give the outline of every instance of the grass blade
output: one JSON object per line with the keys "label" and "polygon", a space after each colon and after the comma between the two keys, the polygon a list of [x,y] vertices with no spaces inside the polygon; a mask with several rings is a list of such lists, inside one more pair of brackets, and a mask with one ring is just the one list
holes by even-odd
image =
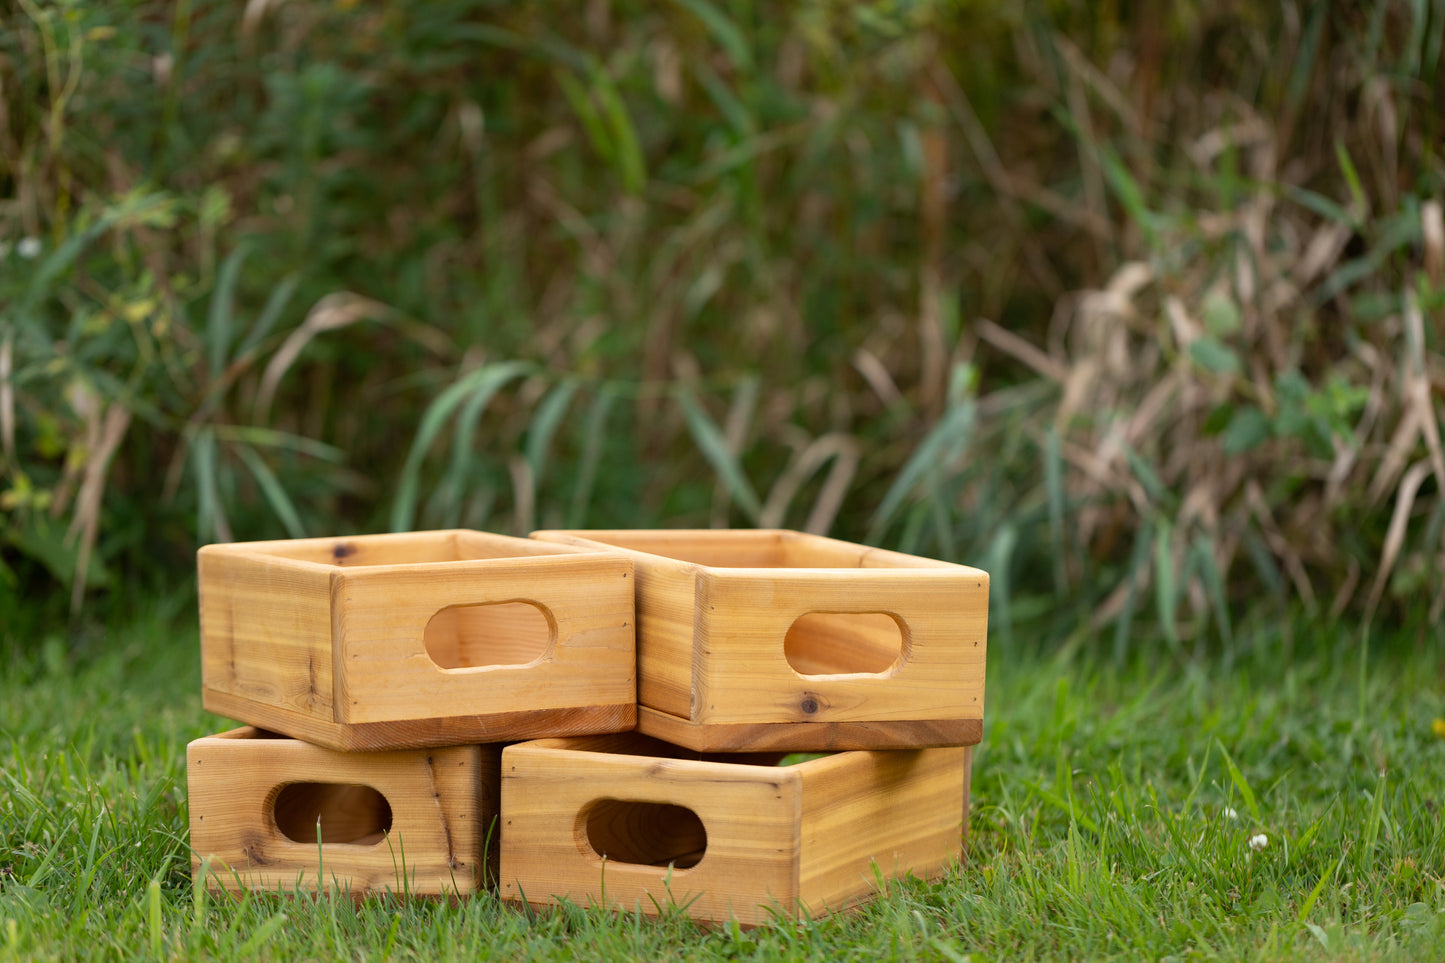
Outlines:
{"label": "grass blade", "polygon": [[1303,902],[1296,918],[1298,923],[1304,923],[1306,919],[1318,900],[1326,884],[1336,877],[1344,858],[1343,854],[1337,857],[1332,867],[1324,873]]}
{"label": "grass blade", "polygon": [[641,193],[647,178],[645,163],[635,127],[613,80],[601,67],[593,66],[591,77],[603,114],[612,133],[612,143],[615,147],[614,160],[626,192],[635,195]]}
{"label": "grass blade", "polygon": [[876,543],[905,499],[913,492],[928,471],[961,456],[968,446],[975,427],[977,405],[970,396],[949,409],[942,419],[924,439],[900,471],[881,502],[870,523],[868,541]]}
{"label": "grass blade", "polygon": [[243,356],[260,345],[263,340],[269,335],[300,283],[300,275],[293,273],[283,278],[271,292],[264,307],[238,350],[238,355]]}
{"label": "grass blade", "polygon": [[605,434],[607,418],[616,397],[616,390],[605,384],[590,408],[584,427],[582,457],[578,468],[568,509],[566,525],[570,528],[585,527],[584,522],[590,501],[603,446],[607,440]]}
{"label": "grass blade", "polygon": [[268,504],[291,538],[305,538],[305,530],[295,507],[278,478],[256,451],[244,443],[235,447],[235,451],[250,471]]}
{"label": "grass blade", "polygon": [[1066,548],[1064,542],[1064,496],[1063,492],[1061,442],[1056,428],[1051,426],[1046,434],[1043,449],[1044,473],[1048,509],[1049,527],[1054,568],[1055,589],[1062,598],[1067,592]]}
{"label": "grass blade", "polygon": [[503,383],[529,369],[529,363],[515,361],[488,365],[469,373],[441,393],[424,412],[399,479],[390,521],[392,531],[407,531],[414,524],[421,466],[428,452],[448,419],[473,392],[492,392]]}
{"label": "grass blade", "polygon": [[1230,616],[1225,593],[1223,577],[1208,538],[1202,534],[1195,539],[1191,550],[1195,557],[1195,569],[1199,574],[1204,586],[1221,636],[1226,646],[1233,647],[1233,637]]}
{"label": "grass blade", "polygon": [[149,944],[152,956],[156,959],[161,959],[162,925],[162,909],[160,880],[158,876],[149,881],[147,889],[147,923]]}
{"label": "grass blade", "polygon": [[735,67],[744,72],[752,70],[753,60],[751,50],[741,29],[714,5],[704,0],[673,0],[679,5],[685,8],[700,20],[717,43],[725,51]]}
{"label": "grass blade", "polygon": [[1126,656],[1140,588],[1148,574],[1150,548],[1154,538],[1154,528],[1146,521],[1139,527],[1128,563],[1128,587],[1121,610],[1116,619],[1113,652],[1115,662],[1121,664]]}
{"label": "grass blade", "polygon": [[531,468],[534,484],[540,484],[549,450],[554,436],[578,387],[578,382],[565,380],[555,386],[537,407],[535,416],[528,430],[525,445],[525,457]]}
{"label": "grass blade", "polygon": [[1160,523],[1155,535],[1154,554],[1154,564],[1157,612],[1165,637],[1172,649],[1177,650],[1180,642],[1177,628],[1178,578],[1171,551],[1173,525],[1166,521]]}
{"label": "grass blade", "polygon": [[762,512],[761,502],[745,476],[739,463],[730,449],[723,435],[697,402],[687,387],[681,385],[673,394],[683,411],[688,429],[698,447],[725,484],[731,496],[747,516],[751,523],[756,524]]}
{"label": "grass blade", "polygon": [[252,954],[272,938],[288,922],[288,916],[284,913],[275,913],[254,930],[251,935],[238,949],[236,955],[236,959],[243,959],[250,958]]}
{"label": "grass blade", "polygon": [[564,95],[577,116],[590,143],[601,159],[610,165],[615,163],[615,150],[607,129],[588,89],[567,69],[557,71],[557,78]]}
{"label": "grass blade", "polygon": [[202,428],[193,438],[191,448],[191,459],[196,478],[197,506],[197,538],[229,542],[232,538],[218,486],[218,454],[215,432],[209,428]]}
{"label": "grass blade", "polygon": [[233,335],[235,300],[235,289],[240,269],[249,252],[249,245],[241,243],[223,261],[210,299],[206,332],[206,346],[209,369],[213,377],[219,376],[225,368]]}
{"label": "grass blade", "polygon": [[442,499],[443,527],[454,527],[460,524],[460,507],[471,470],[476,430],[481,418],[497,393],[511,380],[531,370],[526,362],[510,362],[486,366],[478,372],[469,395],[457,416],[454,428],[452,454],[449,467],[438,488],[449,496]]}
{"label": "grass blade", "polygon": [[1216,739],[1230,777],[1233,784],[1239,792],[1244,803],[1254,821],[1258,824],[1262,821],[1261,812],[1254,793],[1242,773],[1237,766],[1222,741]]}

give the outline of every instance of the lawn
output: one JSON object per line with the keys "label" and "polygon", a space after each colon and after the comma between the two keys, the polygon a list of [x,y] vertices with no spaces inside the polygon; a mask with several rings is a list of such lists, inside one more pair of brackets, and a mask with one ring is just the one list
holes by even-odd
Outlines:
{"label": "lawn", "polygon": [[1436,638],[1302,624],[1242,634],[1232,649],[1200,662],[1174,657],[1165,646],[1117,664],[1089,639],[1054,649],[991,648],[985,740],[975,759],[972,831],[965,862],[939,881],[902,883],[857,913],[809,922],[702,930],[676,914],[658,921],[574,907],[533,914],[486,897],[462,903],[324,900],[307,897],[209,898],[192,885],[187,845],[184,745],[228,723],[201,710],[193,597],[180,596],[95,636],[66,643],[57,638],[6,653],[0,673],[0,780],[0,960],[226,958],[299,959],[679,959],[1382,958],[1425,959],[1445,957],[1445,835],[1438,808],[1445,803],[1445,745],[1434,720],[1445,713],[1445,664]]}

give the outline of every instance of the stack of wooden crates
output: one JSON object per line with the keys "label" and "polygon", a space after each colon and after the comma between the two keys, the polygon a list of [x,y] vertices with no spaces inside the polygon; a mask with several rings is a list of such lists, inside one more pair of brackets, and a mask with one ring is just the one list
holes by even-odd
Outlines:
{"label": "stack of wooden crates", "polygon": [[967,828],[971,750],[982,734],[988,575],[976,569],[789,531],[542,531],[526,539],[460,530],[214,545],[198,552],[204,705],[247,726],[190,743],[188,769],[193,867],[215,887],[465,896],[495,886],[503,898],[541,905],[563,900],[653,913],[674,904],[698,920],[760,923],[778,914],[818,916],[865,900],[887,878],[935,876],[959,858]]}

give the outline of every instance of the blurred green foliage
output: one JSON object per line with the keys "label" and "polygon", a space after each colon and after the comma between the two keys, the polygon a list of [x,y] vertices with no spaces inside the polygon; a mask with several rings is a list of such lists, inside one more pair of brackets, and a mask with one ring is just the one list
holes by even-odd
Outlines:
{"label": "blurred green foliage", "polygon": [[0,437],[3,442],[3,608],[44,608],[62,585],[72,609],[190,571],[194,546],[209,541],[459,525],[515,532],[546,526],[787,525],[975,563],[993,573],[996,630],[1112,626],[1123,648],[1141,618],[1173,645],[1222,638],[1263,603],[1300,603],[1322,615],[1424,605],[1439,625],[1442,535],[1445,260],[1441,107],[1445,5],[1438,1],[1133,6],[1072,0],[756,4],[745,0],[540,4],[18,0],[0,13]]}

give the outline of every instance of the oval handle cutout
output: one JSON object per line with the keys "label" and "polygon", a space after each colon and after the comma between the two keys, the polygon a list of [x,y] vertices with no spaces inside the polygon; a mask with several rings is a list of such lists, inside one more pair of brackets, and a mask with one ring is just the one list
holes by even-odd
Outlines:
{"label": "oval handle cutout", "polygon": [[539,605],[524,601],[451,606],[438,611],[427,624],[424,634],[425,648],[430,659],[444,670],[526,665],[541,660],[550,649],[555,633],[554,622],[549,613]]}
{"label": "oval handle cutout", "polygon": [[784,639],[784,654],[791,668],[802,677],[849,675],[886,676],[902,664],[906,655],[906,640],[901,623],[895,616],[881,612],[851,613],[825,612],[809,612],[797,618],[788,629]]}
{"label": "oval handle cutout", "polygon": [[606,797],[586,806],[581,814],[582,836],[595,854],[612,862],[658,867],[670,865],[677,869],[686,869],[697,865],[706,853],[707,834],[701,819],[691,810],[675,804],[621,800]]}
{"label": "oval handle cutout", "polygon": [[321,844],[375,845],[381,842],[392,827],[392,812],[390,804],[382,794],[372,787],[354,784],[318,783],[294,783],[284,786],[276,796],[273,805],[273,817],[280,832],[292,842],[316,846],[319,821]]}

